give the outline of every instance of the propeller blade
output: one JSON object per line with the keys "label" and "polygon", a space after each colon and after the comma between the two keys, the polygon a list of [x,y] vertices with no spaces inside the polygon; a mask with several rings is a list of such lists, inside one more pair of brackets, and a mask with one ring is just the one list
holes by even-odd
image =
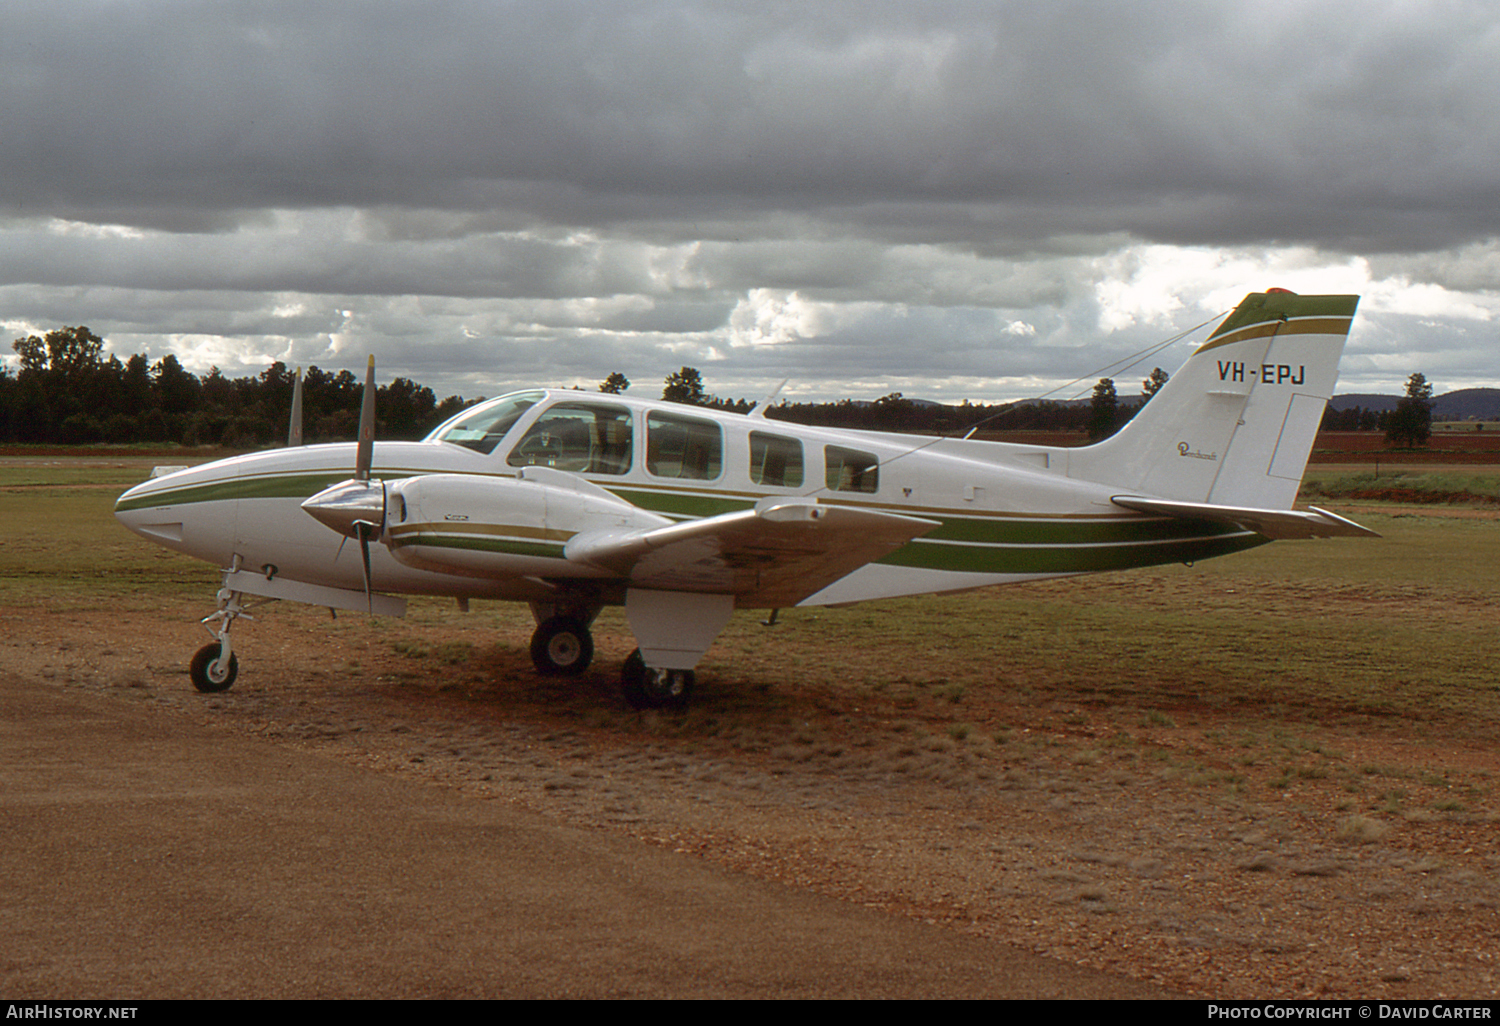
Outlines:
{"label": "propeller blade", "polygon": [[303,443],[303,386],[302,369],[298,367],[295,375],[290,417],[288,441],[288,447],[300,447]]}
{"label": "propeller blade", "polygon": [[364,589],[366,595],[369,613],[373,616],[373,605],[371,571],[371,561],[369,543],[373,525],[363,522],[357,523],[358,539],[361,551]]}
{"label": "propeller blade", "polygon": [[375,362],[373,354],[368,356],[367,373],[363,394],[358,439],[355,480],[360,481],[369,481],[373,458],[373,445],[375,430]]}
{"label": "propeller blade", "polygon": [[370,547],[371,538],[379,538],[384,531],[386,497],[386,487],[383,481],[371,482],[368,487],[373,491],[374,485],[379,483],[380,489],[379,516],[377,520],[363,520],[355,522],[355,528],[361,551],[364,590],[367,598],[368,613],[373,616],[372,577]]}

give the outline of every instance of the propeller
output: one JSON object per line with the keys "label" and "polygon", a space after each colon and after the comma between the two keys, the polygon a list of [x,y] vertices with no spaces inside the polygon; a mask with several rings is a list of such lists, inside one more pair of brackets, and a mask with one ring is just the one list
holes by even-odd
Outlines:
{"label": "propeller", "polygon": [[382,534],[385,521],[386,489],[383,481],[371,479],[375,425],[375,362],[372,354],[368,359],[367,373],[362,399],[354,478],[324,489],[303,502],[301,508],[320,522],[348,538],[354,538],[360,545],[365,594],[373,612],[370,542]]}

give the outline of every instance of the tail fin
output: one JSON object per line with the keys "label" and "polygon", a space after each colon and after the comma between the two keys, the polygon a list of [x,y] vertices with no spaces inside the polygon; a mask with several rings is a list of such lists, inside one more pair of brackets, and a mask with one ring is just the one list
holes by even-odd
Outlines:
{"label": "tail fin", "polygon": [[1121,486],[1136,494],[1186,502],[1266,509],[1291,508],[1325,407],[1337,379],[1339,361],[1359,297],[1343,295],[1303,296],[1281,290],[1249,294],[1130,423],[1112,438],[1069,454],[1069,476]]}

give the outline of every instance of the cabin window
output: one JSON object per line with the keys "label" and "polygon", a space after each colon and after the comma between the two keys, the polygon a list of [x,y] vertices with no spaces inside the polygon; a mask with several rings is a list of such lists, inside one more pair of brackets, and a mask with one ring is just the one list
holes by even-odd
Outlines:
{"label": "cabin window", "polygon": [[513,467],[544,466],[572,472],[619,475],[629,472],[632,456],[632,428],[630,411],[626,408],[603,404],[564,402],[553,406],[542,413],[511,452],[506,462]]}
{"label": "cabin window", "polygon": [[830,445],[825,447],[826,473],[826,483],[829,490],[874,493],[878,487],[878,459],[872,454],[839,446]]}
{"label": "cabin window", "polygon": [[491,453],[504,436],[522,415],[544,397],[543,392],[526,392],[500,398],[491,403],[486,403],[464,412],[434,430],[428,439],[448,442],[470,448],[485,454]]}
{"label": "cabin window", "polygon": [[719,425],[713,422],[660,411],[651,411],[647,418],[647,443],[646,468],[654,476],[685,479],[706,480],[717,478],[721,474],[723,442]]}
{"label": "cabin window", "polygon": [[758,432],[750,432],[750,477],[755,484],[776,487],[800,487],[804,481],[803,461],[803,447],[799,440]]}

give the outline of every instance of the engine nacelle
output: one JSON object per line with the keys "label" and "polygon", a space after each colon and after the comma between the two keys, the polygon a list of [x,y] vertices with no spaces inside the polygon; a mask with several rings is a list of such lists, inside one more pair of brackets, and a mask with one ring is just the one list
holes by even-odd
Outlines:
{"label": "engine nacelle", "polygon": [[566,558],[566,542],[582,531],[650,529],[672,523],[668,519],[641,509],[578,476],[548,468],[531,467],[515,478],[446,474],[427,475],[387,482],[385,530],[380,538],[400,563],[425,570],[492,579],[505,576],[608,577],[606,569]]}

